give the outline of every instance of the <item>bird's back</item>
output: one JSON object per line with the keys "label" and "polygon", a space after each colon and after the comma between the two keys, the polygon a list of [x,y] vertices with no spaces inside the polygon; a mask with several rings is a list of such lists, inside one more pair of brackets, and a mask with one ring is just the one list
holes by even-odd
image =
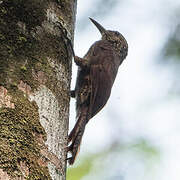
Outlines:
{"label": "bird's back", "polygon": [[121,61],[118,55],[114,50],[112,46],[108,41],[104,40],[100,40],[100,41],[95,42],[91,47],[83,59],[88,62],[89,65],[88,68],[84,69],[79,68],[78,77],[76,84],[77,102],[77,114],[79,114],[83,105],[89,106],[88,115],[89,113],[89,119],[91,118],[99,112],[104,106],[109,98],[111,91],[118,69],[118,68],[121,63]]}

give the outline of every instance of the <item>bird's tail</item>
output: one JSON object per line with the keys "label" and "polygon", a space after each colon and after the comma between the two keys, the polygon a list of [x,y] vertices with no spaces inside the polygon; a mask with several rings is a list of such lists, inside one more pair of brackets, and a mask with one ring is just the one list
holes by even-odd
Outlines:
{"label": "bird's tail", "polygon": [[78,153],[80,149],[80,146],[83,134],[84,134],[85,127],[87,122],[87,109],[85,108],[82,112],[81,110],[80,116],[79,116],[77,121],[74,127],[70,133],[68,137],[68,145],[71,141],[71,143],[68,147],[68,152],[70,152],[72,156],[69,158],[68,159],[69,164],[71,165],[73,164]]}

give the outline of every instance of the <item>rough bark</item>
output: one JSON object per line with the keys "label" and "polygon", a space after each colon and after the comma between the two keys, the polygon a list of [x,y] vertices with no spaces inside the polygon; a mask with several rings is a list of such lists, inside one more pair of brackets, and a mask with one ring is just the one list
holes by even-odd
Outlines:
{"label": "rough bark", "polygon": [[71,61],[72,55],[68,40],[73,40],[75,16],[76,10],[76,1],[66,0],[67,1],[51,0],[0,0],[0,143],[0,179],[4,180],[15,179],[29,179],[34,180],[38,179],[47,180],[45,179],[65,180],[66,162],[66,152],[68,127],[69,107],[70,95],[69,97],[71,74]]}

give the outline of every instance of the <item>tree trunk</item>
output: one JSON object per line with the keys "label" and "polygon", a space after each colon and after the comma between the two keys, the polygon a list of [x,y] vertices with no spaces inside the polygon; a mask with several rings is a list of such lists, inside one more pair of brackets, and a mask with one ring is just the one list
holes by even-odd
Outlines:
{"label": "tree trunk", "polygon": [[71,61],[72,55],[69,41],[73,39],[76,8],[76,1],[42,0],[0,0],[0,180],[18,179],[43,180],[50,179],[61,180],[65,180],[66,162],[66,152],[68,127],[69,107],[70,95],[69,97],[71,74]]}

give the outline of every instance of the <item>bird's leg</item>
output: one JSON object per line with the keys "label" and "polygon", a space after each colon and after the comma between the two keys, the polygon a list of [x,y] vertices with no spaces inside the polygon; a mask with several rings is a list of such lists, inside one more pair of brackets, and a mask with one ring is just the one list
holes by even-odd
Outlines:
{"label": "bird's leg", "polygon": [[70,96],[73,98],[75,98],[75,90],[71,90],[70,92]]}
{"label": "bird's leg", "polygon": [[88,63],[86,59],[81,58],[77,56],[74,56],[74,60],[76,64],[77,65],[84,68],[84,67],[88,67]]}
{"label": "bird's leg", "polygon": [[70,49],[71,47],[72,54],[74,58],[75,63],[79,66],[82,67],[84,67],[88,65],[86,60],[75,55],[75,54],[72,43],[73,42],[69,41]]}
{"label": "bird's leg", "polygon": [[[75,56],[75,54],[71,41],[69,42],[70,44],[71,49],[74,59],[74,60],[76,64],[77,65],[83,68],[87,67],[88,65],[87,61],[84,59],[77,56]],[[73,91],[70,91],[70,96],[73,98],[75,98],[75,90],[71,90]]]}

